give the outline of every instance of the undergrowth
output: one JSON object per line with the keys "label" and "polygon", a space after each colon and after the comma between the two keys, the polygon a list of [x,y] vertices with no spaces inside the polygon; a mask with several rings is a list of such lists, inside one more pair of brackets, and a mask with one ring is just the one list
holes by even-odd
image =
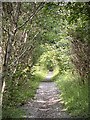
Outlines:
{"label": "undergrowth", "polygon": [[66,72],[60,75],[60,73],[55,79],[58,86],[61,91],[61,92],[60,96],[59,96],[62,101],[64,101],[64,106],[67,111],[68,111],[71,116],[87,116],[88,114],[88,101],[89,103],[88,96],[88,85],[87,83],[83,84],[80,83],[80,76],[79,78],[77,74],[75,75],[73,75],[70,71],[66,71]]}
{"label": "undergrowth", "polygon": [[[9,83],[12,81],[7,81],[6,85],[7,84],[6,90],[4,92],[3,102],[2,117],[5,118],[21,118],[24,114],[25,116],[25,111],[22,110],[21,107],[23,105],[29,101],[34,98],[35,94],[40,82],[41,81],[43,80],[46,74],[43,73],[42,77],[40,73],[41,72],[43,71],[39,71],[39,73],[32,73],[32,74],[25,72],[27,73],[23,73],[24,77],[21,77],[23,78],[18,80],[18,84],[15,84],[12,86],[13,85]],[[15,83],[15,81],[13,82]]]}

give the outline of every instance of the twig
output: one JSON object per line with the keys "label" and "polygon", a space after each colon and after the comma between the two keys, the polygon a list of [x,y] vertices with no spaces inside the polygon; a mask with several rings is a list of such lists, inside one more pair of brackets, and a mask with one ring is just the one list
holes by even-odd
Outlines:
{"label": "twig", "polygon": [[33,12],[30,17],[20,26],[17,27],[17,29],[19,29],[23,27],[25,25],[31,20],[32,20],[35,15],[42,9],[45,3],[44,3],[42,7],[42,2],[37,8],[35,12],[34,10],[34,14]]}
{"label": "twig", "polygon": [[[28,46],[23,52],[21,55],[16,58],[17,59],[13,61],[9,66],[13,65],[16,61],[19,61],[17,60],[21,58],[24,53],[25,55],[25,52],[33,47],[34,46]],[[33,37],[32,41],[33,41],[35,37],[39,34],[39,32]]]}

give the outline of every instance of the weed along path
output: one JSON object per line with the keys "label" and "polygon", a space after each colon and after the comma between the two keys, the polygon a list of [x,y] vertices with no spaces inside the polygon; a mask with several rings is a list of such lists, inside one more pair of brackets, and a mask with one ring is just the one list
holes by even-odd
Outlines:
{"label": "weed along path", "polygon": [[25,110],[26,114],[24,117],[27,118],[25,117],[30,118],[68,118],[69,116],[63,109],[63,107],[61,103],[60,104],[60,100],[59,98],[60,92],[55,83],[53,82],[51,82],[50,78],[51,78],[53,73],[51,72],[49,72],[46,78],[43,82],[41,82],[38,89],[37,88],[36,96],[35,94],[34,100],[30,101],[26,104],[23,106],[21,107]]}

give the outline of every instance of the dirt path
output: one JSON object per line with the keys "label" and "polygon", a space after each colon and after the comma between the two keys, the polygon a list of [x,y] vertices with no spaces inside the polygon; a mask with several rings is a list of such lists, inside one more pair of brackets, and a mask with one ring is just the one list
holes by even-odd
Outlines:
{"label": "dirt path", "polygon": [[26,116],[23,117],[34,118],[68,118],[69,116],[64,110],[63,112],[63,107],[61,103],[60,104],[60,99],[57,97],[60,95],[60,91],[59,90],[54,82],[49,82],[49,81],[52,76],[52,73],[49,73],[47,77],[46,78],[46,79],[48,82],[41,82],[39,88],[37,90],[34,100],[29,102],[22,107],[26,112]]}

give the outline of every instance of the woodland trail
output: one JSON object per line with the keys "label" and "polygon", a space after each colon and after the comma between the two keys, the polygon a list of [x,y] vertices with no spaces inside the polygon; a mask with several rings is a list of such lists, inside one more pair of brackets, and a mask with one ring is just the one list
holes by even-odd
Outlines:
{"label": "woodland trail", "polygon": [[22,109],[24,109],[26,113],[27,114],[23,117],[27,118],[25,117],[30,118],[69,118],[69,115],[64,111],[63,106],[60,102],[59,95],[60,95],[60,91],[57,87],[55,83],[50,81],[51,76],[52,78],[52,73],[50,72],[47,76],[45,80],[46,81],[41,82],[38,89],[37,90],[34,100],[30,101],[26,104],[22,106]]}

